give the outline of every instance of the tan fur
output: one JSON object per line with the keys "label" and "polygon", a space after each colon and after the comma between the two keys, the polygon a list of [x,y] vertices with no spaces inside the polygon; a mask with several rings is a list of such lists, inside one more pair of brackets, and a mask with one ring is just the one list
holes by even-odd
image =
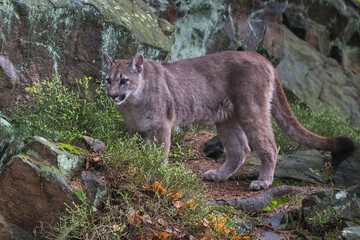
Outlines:
{"label": "tan fur", "polygon": [[227,180],[231,175],[237,171],[250,151],[250,147],[257,153],[261,161],[260,172],[258,180],[252,182],[250,186],[252,190],[266,189],[272,184],[277,151],[270,120],[272,114],[279,125],[289,136],[300,143],[314,148],[335,151],[343,151],[352,150],[352,141],[347,138],[330,138],[322,137],[310,132],[301,126],[294,116],[287,102],[275,69],[270,62],[260,55],[254,52],[221,52],[210,55],[163,64],[152,61],[144,61],[142,55],[138,54],[131,61],[121,60],[113,61],[108,55],[103,56],[108,70],[105,81],[110,99],[117,105],[118,110],[122,115],[127,126],[131,129],[137,131],[147,140],[152,141],[156,140],[159,145],[163,144],[165,154],[169,153],[171,131],[171,127],[186,125],[193,123],[215,123],[228,160],[219,169],[206,171],[203,177],[208,180],[219,181]]}

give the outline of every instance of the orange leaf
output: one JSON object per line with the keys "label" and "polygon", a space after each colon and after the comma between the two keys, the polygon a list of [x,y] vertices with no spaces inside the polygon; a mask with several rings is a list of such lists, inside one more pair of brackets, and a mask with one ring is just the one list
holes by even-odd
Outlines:
{"label": "orange leaf", "polygon": [[185,205],[186,207],[190,207],[194,205],[194,202],[192,200],[188,200],[190,201],[187,201]]}
{"label": "orange leaf", "polygon": [[234,236],[230,239],[233,240],[243,240],[243,238],[238,236]]}
{"label": "orange leaf", "polygon": [[158,234],[152,236],[151,239],[154,240],[167,240],[169,238],[170,234],[162,232],[161,232],[157,233]]}
{"label": "orange leaf", "polygon": [[141,223],[142,221],[142,217],[137,214],[133,209],[131,209],[129,214],[128,217],[128,221],[130,224],[134,224],[137,225]]}
{"label": "orange leaf", "polygon": [[178,209],[183,207],[184,205],[185,204],[181,201],[177,201],[173,203],[174,207]]}
{"label": "orange leaf", "polygon": [[90,169],[89,168],[89,160],[87,158],[86,163],[86,170]]}
{"label": "orange leaf", "polygon": [[161,195],[163,191],[163,189],[160,183],[156,181],[156,183],[155,181],[151,188],[152,191]]}
{"label": "orange leaf", "polygon": [[180,200],[182,196],[181,195],[177,190],[175,191],[173,191],[170,195],[170,202],[173,203],[176,201]]}
{"label": "orange leaf", "polygon": [[248,240],[252,238],[249,236],[243,236],[242,238]]}
{"label": "orange leaf", "polygon": [[140,235],[136,237],[136,240],[148,240],[149,238],[143,235]]}
{"label": "orange leaf", "polygon": [[100,157],[97,157],[93,158],[93,161],[96,162],[100,161]]}
{"label": "orange leaf", "polygon": [[114,230],[116,231],[120,231],[121,229],[121,228],[118,224],[114,224],[113,227]]}

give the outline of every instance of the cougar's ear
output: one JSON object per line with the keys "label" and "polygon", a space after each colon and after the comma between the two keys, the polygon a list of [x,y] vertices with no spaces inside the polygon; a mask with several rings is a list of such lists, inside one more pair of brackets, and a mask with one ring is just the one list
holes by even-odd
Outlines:
{"label": "cougar's ear", "polygon": [[144,60],[142,55],[140,54],[136,54],[133,58],[131,62],[132,69],[135,71],[135,70],[139,73],[141,73],[143,69],[143,60]]}
{"label": "cougar's ear", "polygon": [[104,53],[103,55],[104,61],[106,65],[107,70],[109,70],[114,63],[112,59],[108,54]]}

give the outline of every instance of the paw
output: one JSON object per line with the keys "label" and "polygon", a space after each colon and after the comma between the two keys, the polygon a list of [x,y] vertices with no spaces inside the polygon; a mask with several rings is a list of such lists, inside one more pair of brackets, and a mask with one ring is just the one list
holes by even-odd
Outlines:
{"label": "paw", "polygon": [[204,174],[204,178],[205,180],[214,181],[226,181],[227,179],[227,178],[221,175],[218,170],[213,169],[206,171]]}
{"label": "paw", "polygon": [[270,181],[265,181],[255,180],[257,181],[252,181],[249,188],[252,191],[258,191],[262,189],[267,189],[271,186],[272,182]]}

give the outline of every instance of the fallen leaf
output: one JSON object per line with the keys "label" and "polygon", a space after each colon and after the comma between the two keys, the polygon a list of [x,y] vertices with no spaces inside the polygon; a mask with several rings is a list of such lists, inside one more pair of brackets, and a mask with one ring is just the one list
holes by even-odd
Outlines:
{"label": "fallen leaf", "polygon": [[100,157],[97,157],[93,158],[93,161],[96,162],[100,161]]}
{"label": "fallen leaf", "polygon": [[152,236],[151,239],[154,240],[166,240],[172,237],[172,234],[161,232],[157,233],[157,234]]}
{"label": "fallen leaf", "polygon": [[185,206],[188,207],[194,206],[194,202],[191,200],[190,200],[186,202]]}
{"label": "fallen leaf", "polygon": [[163,191],[163,189],[160,183],[156,181],[156,183],[155,181],[151,188],[152,191],[161,195]]}
{"label": "fallen leaf", "polygon": [[248,240],[252,238],[249,236],[243,236],[242,238]]}
{"label": "fallen leaf", "polygon": [[142,221],[142,217],[138,215],[136,211],[132,209],[130,209],[128,217],[128,221],[130,224],[134,224],[137,225],[141,223]]}
{"label": "fallen leaf", "polygon": [[169,197],[170,198],[170,202],[172,203],[180,200],[182,196],[181,195],[177,190],[173,191],[172,191]]}
{"label": "fallen leaf", "polygon": [[174,207],[178,209],[183,207],[184,205],[185,204],[181,201],[176,201],[173,203]]}
{"label": "fallen leaf", "polygon": [[149,224],[153,224],[152,220],[151,222],[151,218],[148,214],[144,214],[141,218],[142,218],[143,222]]}
{"label": "fallen leaf", "polygon": [[89,168],[89,159],[87,159],[86,162],[86,170],[90,169]]}
{"label": "fallen leaf", "polygon": [[114,230],[116,231],[120,231],[121,229],[121,228],[118,224],[114,224],[113,227]]}
{"label": "fallen leaf", "polygon": [[243,240],[243,238],[238,236],[234,236],[230,239],[233,240]]}
{"label": "fallen leaf", "polygon": [[140,235],[136,237],[136,240],[146,240],[151,239],[143,235]]}
{"label": "fallen leaf", "polygon": [[159,218],[158,221],[159,224],[163,226],[167,225],[166,224],[166,223],[163,219]]}

